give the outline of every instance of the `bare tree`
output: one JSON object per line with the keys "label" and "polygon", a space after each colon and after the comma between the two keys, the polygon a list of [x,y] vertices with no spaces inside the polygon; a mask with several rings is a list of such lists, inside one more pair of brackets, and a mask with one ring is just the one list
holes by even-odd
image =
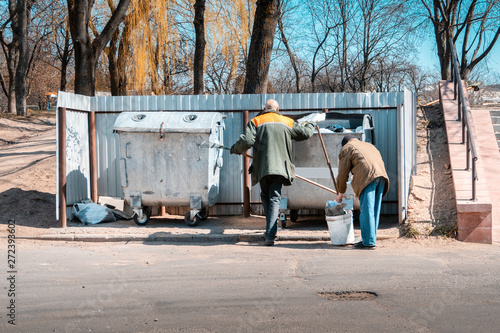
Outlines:
{"label": "bare tree", "polygon": [[110,41],[112,36],[125,16],[131,0],[120,0],[115,10],[100,34],[93,39],[90,36],[90,29],[89,27],[94,0],[67,0],[68,6],[70,29],[74,46],[75,58],[75,93],[92,96],[95,95],[95,72],[99,57],[105,46]]}
{"label": "bare tree", "polygon": [[[9,0],[8,5],[8,14],[0,29],[0,40],[5,57],[8,74],[8,82],[1,75],[0,80],[3,91],[7,97],[8,101],[8,112],[24,116],[27,112],[26,105],[26,99],[28,94],[27,82],[29,77],[30,71],[34,64],[33,60],[38,52],[39,47],[42,40],[46,39],[48,32],[38,31],[32,36],[30,36],[30,28],[32,21],[44,15],[51,3],[40,1],[36,12],[32,18],[32,10],[35,0]],[[40,23],[41,29],[44,30],[43,23]]]}
{"label": "bare tree", "polygon": [[279,7],[282,0],[258,0],[255,15],[250,46],[246,68],[245,84],[243,93],[247,94],[266,93],[267,88],[269,68],[278,18],[280,10]]}
{"label": "bare tree", "polygon": [[471,72],[477,64],[485,59],[491,51],[498,40],[500,33],[500,25],[498,24],[500,5],[499,0],[420,0],[433,27],[441,70],[441,79],[450,79],[450,70],[451,52],[448,41],[450,37],[455,42],[460,42],[461,46],[461,75],[463,79],[467,80]]}
{"label": "bare tree", "polygon": [[205,53],[206,42],[205,37],[205,22],[204,18],[205,12],[205,0],[196,0],[194,6],[195,11],[194,24],[196,37],[193,72],[193,94],[204,94],[204,75]]}
{"label": "bare tree", "polygon": [[281,11],[278,20],[278,24],[279,34],[281,41],[285,47],[287,53],[290,61],[291,66],[295,74],[295,92],[300,94],[301,90],[301,74],[299,64],[290,44],[287,36],[285,32],[284,20],[287,13],[286,12],[293,9],[289,8],[290,2],[288,1],[284,1],[281,7]]}
{"label": "bare tree", "polygon": [[337,51],[337,45],[332,43],[331,40],[334,34],[334,29],[340,25],[339,16],[334,14],[336,6],[335,0],[329,0],[325,1],[319,0],[308,0],[306,4],[311,15],[312,29],[315,43],[311,63],[311,82],[312,92],[316,92],[316,80],[321,71],[325,70],[335,59],[335,55]]}

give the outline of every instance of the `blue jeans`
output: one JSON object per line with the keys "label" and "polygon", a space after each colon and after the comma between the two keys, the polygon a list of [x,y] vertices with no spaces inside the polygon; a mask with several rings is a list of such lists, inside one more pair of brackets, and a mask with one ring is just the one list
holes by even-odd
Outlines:
{"label": "blue jeans", "polygon": [[284,177],[276,175],[268,175],[263,177],[260,181],[261,193],[261,199],[264,210],[266,217],[266,228],[265,237],[268,239],[274,239],[277,232],[280,202],[281,196],[281,192],[283,184]]}
{"label": "blue jeans", "polygon": [[360,226],[363,246],[376,246],[376,238],[377,230],[379,225],[380,215],[383,193],[385,185],[385,180],[381,178],[377,178],[363,189],[360,195]]}

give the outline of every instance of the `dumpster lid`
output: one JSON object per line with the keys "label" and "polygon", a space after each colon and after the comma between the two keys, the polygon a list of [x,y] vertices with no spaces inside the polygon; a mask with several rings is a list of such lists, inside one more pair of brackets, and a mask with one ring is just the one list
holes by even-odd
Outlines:
{"label": "dumpster lid", "polygon": [[124,132],[157,132],[162,128],[162,132],[193,133],[210,133],[214,127],[222,125],[223,119],[222,114],[215,112],[151,112],[122,112],[115,121],[113,130]]}

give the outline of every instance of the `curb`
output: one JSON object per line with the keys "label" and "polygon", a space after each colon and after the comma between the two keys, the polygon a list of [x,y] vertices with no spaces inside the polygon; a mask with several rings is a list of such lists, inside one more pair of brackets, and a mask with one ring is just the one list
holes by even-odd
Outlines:
{"label": "curb", "polygon": [[[47,234],[43,235],[25,236],[15,237],[18,239],[22,239],[48,241],[87,242],[154,242],[177,243],[202,243],[206,242],[217,243],[234,244],[240,242],[256,243],[263,242],[263,236],[260,234],[234,234],[230,235],[218,234],[189,234],[141,235],[125,234],[119,235],[97,234],[60,234],[50,235]],[[307,242],[330,241],[330,235],[278,235],[275,241],[302,241]],[[398,237],[381,236],[376,238],[379,240],[394,239]]]}
{"label": "curb", "polygon": [[[17,237],[17,239],[23,239],[47,241],[89,242],[156,242],[177,243],[186,242],[201,243],[205,242],[220,243],[228,243],[232,244],[240,242],[245,242],[254,243],[263,242],[263,235],[239,234],[230,235],[218,234],[195,234],[191,235],[187,234],[174,235],[170,234],[162,235],[136,235],[128,234],[118,235],[96,234],[64,234],[46,235],[22,236]],[[331,237],[319,235],[317,236],[284,235],[275,237],[277,241],[329,241]]]}

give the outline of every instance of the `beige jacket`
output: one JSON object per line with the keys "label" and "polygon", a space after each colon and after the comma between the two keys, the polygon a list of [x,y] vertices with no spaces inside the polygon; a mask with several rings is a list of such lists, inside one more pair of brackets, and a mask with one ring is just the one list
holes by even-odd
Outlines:
{"label": "beige jacket", "polygon": [[337,182],[337,189],[339,193],[345,193],[348,179],[350,171],[353,175],[351,186],[358,198],[365,187],[377,178],[382,177],[386,181],[383,195],[385,196],[389,189],[389,181],[381,155],[375,146],[367,142],[364,142],[357,139],[351,139],[341,150],[339,154],[339,162]]}

